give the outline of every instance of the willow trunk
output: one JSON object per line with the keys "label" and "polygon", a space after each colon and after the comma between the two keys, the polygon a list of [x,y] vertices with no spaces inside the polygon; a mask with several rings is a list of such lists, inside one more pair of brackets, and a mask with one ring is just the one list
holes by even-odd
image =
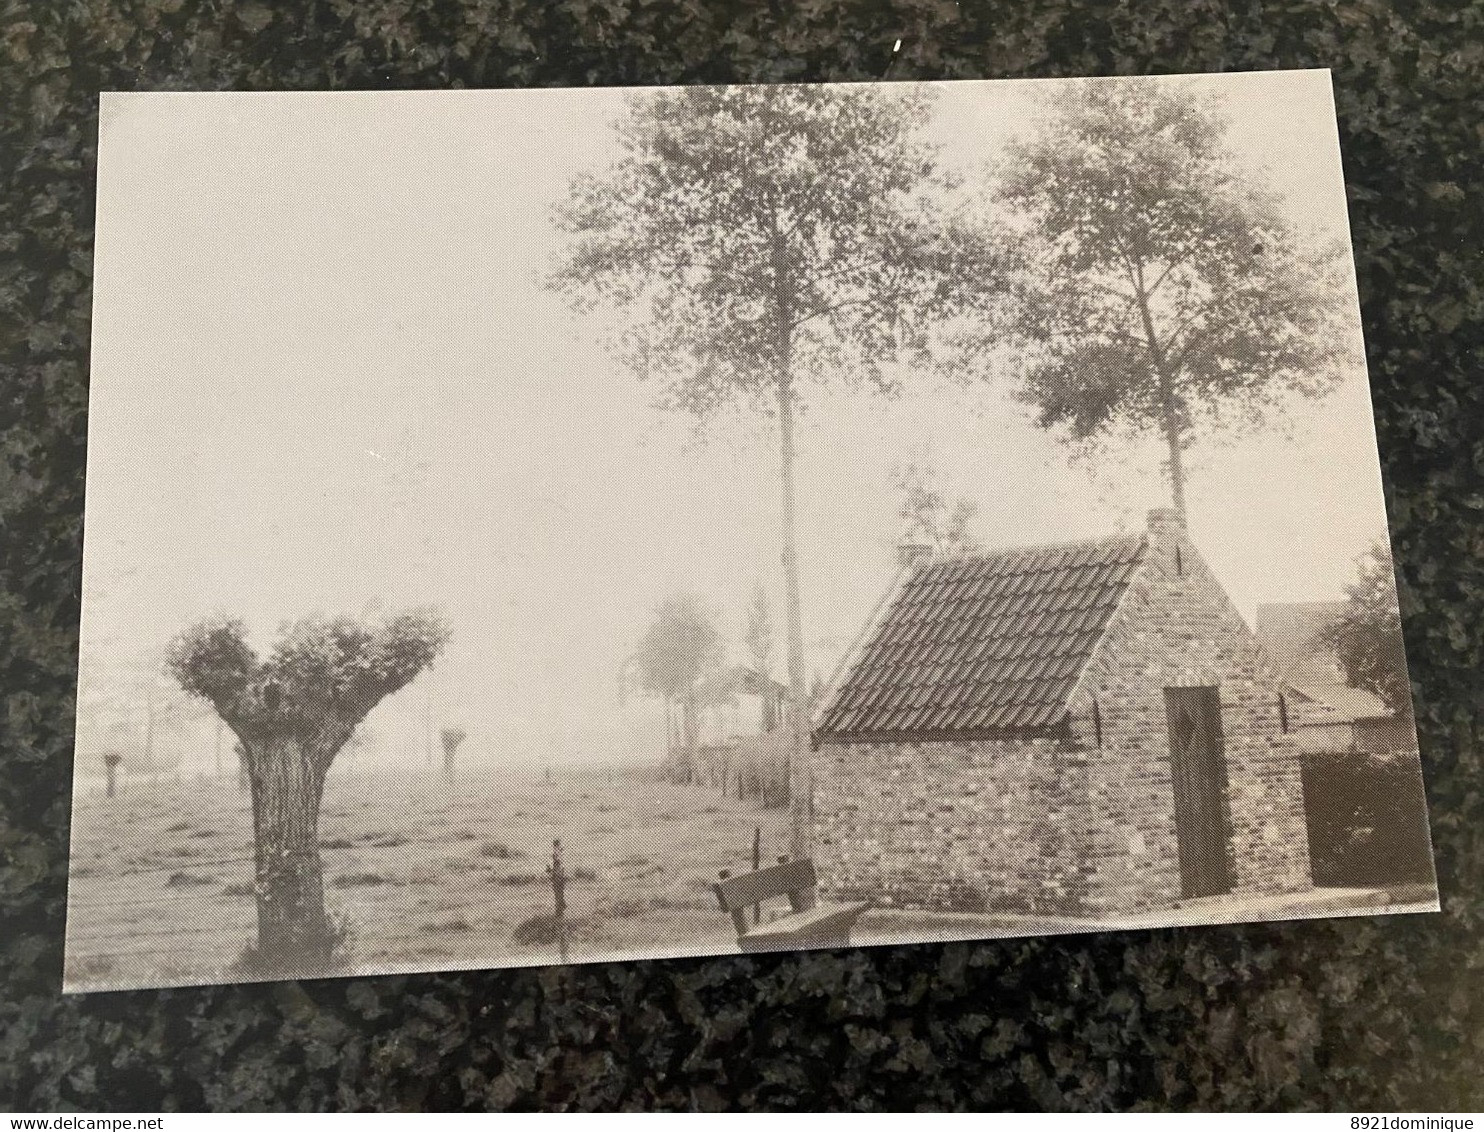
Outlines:
{"label": "willow trunk", "polygon": [[258,929],[258,961],[264,968],[283,971],[315,971],[329,965],[336,936],[327,916],[318,835],[318,818],[329,760],[319,751],[293,740],[273,739],[247,745],[255,836],[256,894]]}

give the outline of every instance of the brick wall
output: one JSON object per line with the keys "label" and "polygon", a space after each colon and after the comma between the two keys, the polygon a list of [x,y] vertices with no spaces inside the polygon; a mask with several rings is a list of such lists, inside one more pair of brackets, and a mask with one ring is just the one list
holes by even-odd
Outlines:
{"label": "brick wall", "polygon": [[1083,909],[1085,850],[1081,841],[1087,768],[1084,756],[1051,739],[908,743],[846,742],[823,744],[813,755],[814,856],[825,894],[832,899],[872,899],[878,906],[973,911],[1077,912]]}
{"label": "brick wall", "polygon": [[[1249,630],[1171,512],[1152,514],[1149,553],[1088,665],[1071,705],[1074,737],[1089,750],[1089,903],[1104,911],[1167,907],[1181,897],[1165,688],[1204,686],[1218,688],[1227,776],[1225,799],[1232,835],[1229,862],[1237,895],[1295,892],[1311,886],[1298,747],[1294,734],[1282,732],[1278,706],[1279,683]],[[1091,715],[1095,697],[1101,721],[1102,747],[1097,747]]]}

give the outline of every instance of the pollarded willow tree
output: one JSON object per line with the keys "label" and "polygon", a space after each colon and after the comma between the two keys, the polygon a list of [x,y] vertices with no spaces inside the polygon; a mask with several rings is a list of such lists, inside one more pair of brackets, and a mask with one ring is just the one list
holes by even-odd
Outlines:
{"label": "pollarded willow tree", "polygon": [[[794,771],[805,764],[808,717],[797,546],[795,420],[807,383],[840,377],[889,395],[899,392],[899,360],[921,365],[933,359],[936,325],[969,308],[991,273],[981,229],[949,214],[953,186],[921,132],[931,113],[931,93],[920,88],[775,86],[674,89],[635,95],[617,135],[616,161],[606,172],[578,177],[556,213],[557,226],[569,239],[550,284],[583,312],[602,307],[620,317],[612,348],[627,366],[664,386],[660,404],[704,418],[738,402],[777,417],[782,505],[781,558]],[[794,791],[794,853],[804,852],[806,793]]]}
{"label": "pollarded willow tree", "polygon": [[326,914],[317,821],[327,771],[360,723],[381,700],[405,686],[437,657],[450,634],[444,619],[433,610],[417,610],[372,625],[345,619],[302,621],[288,630],[265,661],[254,654],[241,621],[212,619],[189,628],[172,642],[166,666],[187,692],[208,701],[239,740],[250,785],[254,825],[258,940],[254,962],[261,970],[279,972],[313,972],[329,965],[337,935]]}
{"label": "pollarded willow tree", "polygon": [[1013,318],[997,323],[995,341],[1019,346],[1023,399],[1036,409],[1039,423],[1086,450],[1110,440],[1131,440],[1157,430],[1164,442],[1173,505],[1184,514],[1186,501],[1184,454],[1197,437],[1257,427],[1294,400],[1323,396],[1339,382],[1352,337],[1343,317],[1350,303],[1338,244],[1308,241],[1255,171],[1245,167],[1226,140],[1229,125],[1220,108],[1189,86],[1148,79],[1092,80],[1060,93],[1040,131],[1009,149],[999,181],[999,198],[1022,220],[1027,240]]}
{"label": "pollarded willow tree", "polygon": [[444,776],[451,783],[455,777],[456,759],[457,750],[467,737],[467,733],[463,728],[454,727],[443,729],[440,734],[444,760]]}

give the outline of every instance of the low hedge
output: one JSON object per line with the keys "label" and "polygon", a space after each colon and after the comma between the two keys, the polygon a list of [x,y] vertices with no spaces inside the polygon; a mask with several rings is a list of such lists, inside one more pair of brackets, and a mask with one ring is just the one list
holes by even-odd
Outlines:
{"label": "low hedge", "polygon": [[1357,887],[1414,882],[1431,883],[1434,878],[1426,804],[1420,761],[1416,751],[1379,752],[1318,752],[1303,755],[1302,772],[1313,883],[1323,886]]}

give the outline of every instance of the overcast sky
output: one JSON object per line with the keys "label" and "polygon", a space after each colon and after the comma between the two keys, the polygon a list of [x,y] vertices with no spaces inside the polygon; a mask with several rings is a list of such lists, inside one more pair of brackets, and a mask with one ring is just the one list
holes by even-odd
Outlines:
{"label": "overcast sky", "polygon": [[[554,252],[550,210],[575,172],[601,169],[613,158],[612,127],[631,91],[106,95],[102,113],[86,547],[84,656],[106,667],[157,650],[186,623],[214,611],[244,618],[264,648],[281,622],[315,612],[355,614],[433,601],[448,608],[456,636],[430,679],[437,717],[487,737],[601,734],[615,725],[616,672],[664,595],[689,589],[712,603],[740,658],[744,605],[756,581],[781,597],[776,437],[764,418],[722,420],[698,437],[693,421],[651,407],[656,391],[615,366],[600,348],[601,319],[579,319],[537,284]],[[1089,478],[999,390],[924,388],[895,403],[839,388],[815,392],[799,433],[802,586],[812,665],[827,670],[891,577],[899,522],[890,473],[898,462],[928,453],[948,490],[978,502],[977,536],[988,545],[1070,539],[1134,529],[1165,499],[1156,446]],[[1192,453],[1191,534],[1249,621],[1257,602],[1338,598],[1357,556],[1385,525],[1368,390],[1361,372],[1279,434]],[[1348,234],[1328,73],[1314,71],[1190,79],[1225,94],[1233,145],[1316,238]],[[1050,83],[942,83],[932,130],[947,163],[971,171],[992,165]],[[427,679],[376,715],[381,729],[415,728]]]}

